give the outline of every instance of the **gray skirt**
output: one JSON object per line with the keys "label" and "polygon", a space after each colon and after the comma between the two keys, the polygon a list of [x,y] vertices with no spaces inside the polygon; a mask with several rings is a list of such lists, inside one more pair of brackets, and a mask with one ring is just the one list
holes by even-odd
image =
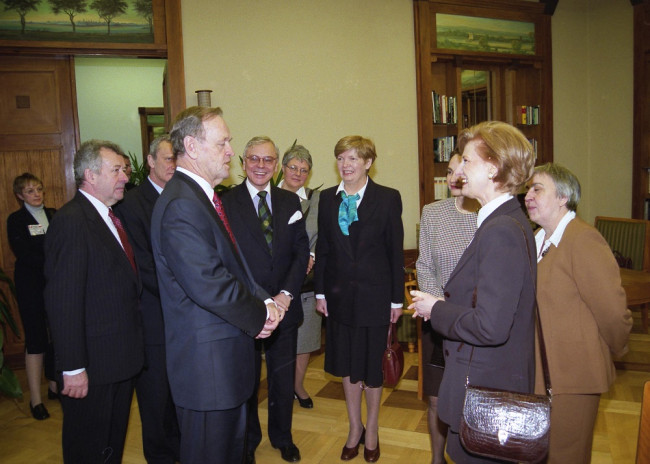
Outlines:
{"label": "gray skirt", "polygon": [[300,294],[304,319],[298,330],[297,354],[310,353],[321,349],[321,333],[322,317],[316,310],[316,301],[314,291]]}

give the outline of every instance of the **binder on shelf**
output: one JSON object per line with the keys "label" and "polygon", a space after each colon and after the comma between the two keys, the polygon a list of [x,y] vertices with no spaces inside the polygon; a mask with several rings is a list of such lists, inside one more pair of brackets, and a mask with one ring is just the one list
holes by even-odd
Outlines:
{"label": "binder on shelf", "polygon": [[434,177],[434,200],[440,200],[445,199],[449,197],[449,193],[446,180],[446,177]]}

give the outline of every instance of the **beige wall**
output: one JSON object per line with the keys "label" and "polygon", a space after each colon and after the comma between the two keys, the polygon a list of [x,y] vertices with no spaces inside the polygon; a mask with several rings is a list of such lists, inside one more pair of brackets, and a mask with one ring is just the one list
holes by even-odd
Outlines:
{"label": "beige wall", "polygon": [[[415,226],[419,219],[416,100],[412,0],[330,0],[322,3],[299,0],[183,0],[182,6],[187,104],[196,105],[196,89],[213,89],[212,104],[222,107],[234,138],[234,145],[238,155],[250,136],[269,134],[284,151],[296,138],[311,150],[316,165],[309,185],[331,186],[338,181],[333,158],[333,145],[343,135],[362,134],[375,140],[379,156],[373,177],[379,183],[400,189],[404,204],[405,248],[416,247]],[[632,120],[632,10],[629,0],[560,0],[553,20],[554,111],[555,159],[576,172],[584,186],[584,199],[578,212],[590,222],[596,214],[627,216],[630,212]],[[230,182],[239,182],[240,166],[233,166]]]}
{"label": "beige wall", "polygon": [[633,11],[629,0],[561,0],[552,19],[553,59],[554,160],[571,169],[580,179],[583,190],[583,197],[578,210],[581,217],[591,223],[596,215],[631,217],[632,154],[633,54]]}

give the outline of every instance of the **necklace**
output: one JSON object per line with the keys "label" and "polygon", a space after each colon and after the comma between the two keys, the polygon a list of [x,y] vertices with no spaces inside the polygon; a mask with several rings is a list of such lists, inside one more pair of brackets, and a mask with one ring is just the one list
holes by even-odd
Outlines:
{"label": "necklace", "polygon": [[463,209],[458,206],[458,200],[462,197],[455,197],[454,204],[455,207],[457,211],[461,214],[472,214],[477,212],[478,210],[479,209],[472,211]]}

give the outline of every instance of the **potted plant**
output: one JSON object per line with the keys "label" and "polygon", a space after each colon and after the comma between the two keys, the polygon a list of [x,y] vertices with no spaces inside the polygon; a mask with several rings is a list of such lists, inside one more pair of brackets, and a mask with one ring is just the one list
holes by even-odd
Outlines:
{"label": "potted plant", "polygon": [[0,330],[0,393],[14,399],[22,397],[22,390],[18,379],[13,371],[5,365],[4,360],[3,347],[6,328],[8,326],[16,336],[20,336],[20,332],[11,312],[10,303],[15,300],[16,293],[14,284],[10,277],[0,268],[0,282],[6,284],[9,293],[5,293],[4,289],[5,285],[0,287],[0,324],[2,327]]}

